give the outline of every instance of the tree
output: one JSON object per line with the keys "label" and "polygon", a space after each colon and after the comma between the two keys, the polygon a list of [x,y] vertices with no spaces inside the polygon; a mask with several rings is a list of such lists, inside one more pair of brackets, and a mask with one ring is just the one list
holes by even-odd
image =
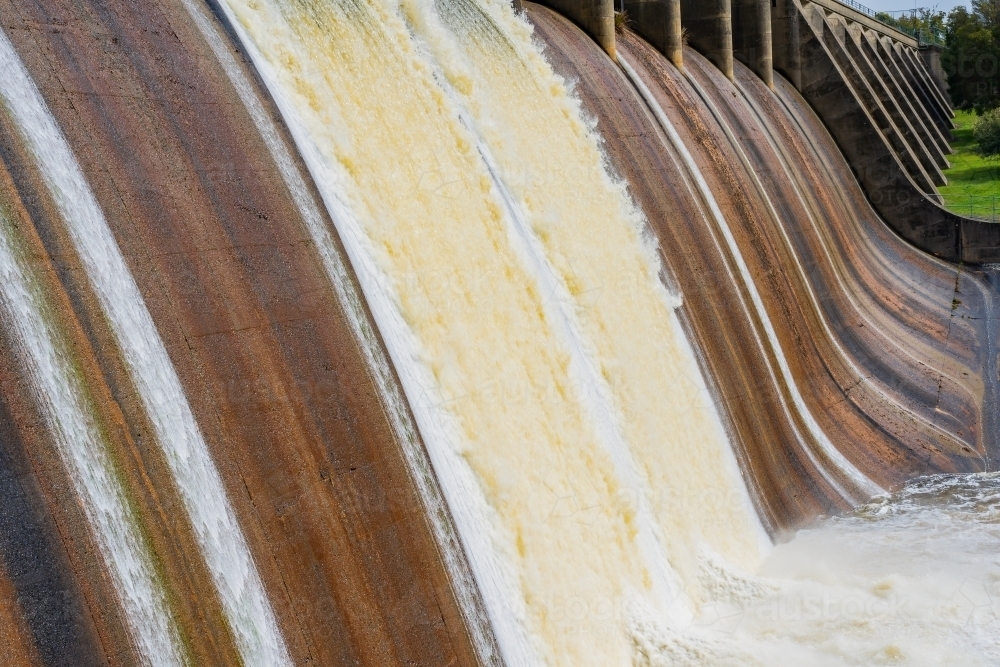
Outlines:
{"label": "tree", "polygon": [[1000,157],[1000,107],[982,115],[976,122],[974,126],[973,136],[978,145],[977,150],[983,157]]}
{"label": "tree", "polygon": [[1000,18],[1000,0],[973,0],[971,12],[964,7],[957,7],[948,15],[945,51],[942,57],[942,63],[947,73],[952,100],[958,107],[975,109],[980,114],[990,109],[1000,106]]}
{"label": "tree", "polygon": [[876,18],[883,22],[896,27],[919,38],[923,43],[936,43],[943,42],[946,34],[947,15],[943,12],[924,8],[916,9],[911,12],[900,12],[896,13],[880,12],[876,14]]}
{"label": "tree", "polygon": [[973,0],[972,4],[973,12],[982,18],[986,26],[993,31],[995,38],[1000,37],[997,32],[1000,32],[1000,0]]}

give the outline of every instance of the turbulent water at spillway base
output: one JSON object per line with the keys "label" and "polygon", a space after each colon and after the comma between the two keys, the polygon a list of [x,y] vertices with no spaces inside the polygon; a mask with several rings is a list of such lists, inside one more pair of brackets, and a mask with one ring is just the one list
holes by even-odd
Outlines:
{"label": "turbulent water at spillway base", "polygon": [[[501,1],[224,0],[221,7],[264,77],[329,208],[403,383],[464,544],[504,660],[508,665],[732,665],[920,663],[932,653],[916,649],[926,640],[947,657],[962,654],[947,647],[962,625],[942,623],[932,632],[879,606],[920,590],[920,574],[857,569],[843,549],[845,531],[865,535],[874,553],[860,562],[889,562],[883,539],[891,524],[858,516],[827,523],[768,553],[765,539],[708,389],[675,313],[682,300],[669,289],[643,217],[603,162],[599,141],[564,82],[550,70],[525,21]],[[888,619],[847,617],[855,602]],[[915,609],[948,609],[930,593]],[[919,521],[900,533],[920,543]],[[788,619],[787,603],[800,604],[802,611]]]}
{"label": "turbulent water at spillway base", "polygon": [[824,519],[773,550],[757,575],[742,588],[745,599],[721,599],[705,606],[693,625],[668,641],[651,641],[644,649],[649,651],[651,665],[793,665],[828,666],[907,665],[915,667],[953,665],[996,665],[1000,660],[1000,475],[993,473],[973,475],[933,476],[916,480],[895,494],[878,497],[846,516]]}
{"label": "turbulent water at spillway base", "polygon": [[[528,23],[503,0],[220,0],[217,6],[262,74],[337,229],[326,230],[316,214],[307,233],[321,256],[334,256],[334,231],[342,241],[409,402],[475,580],[465,601],[479,595],[488,618],[470,634],[495,638],[503,665],[580,667],[762,665],[993,664],[998,656],[993,595],[1000,594],[994,516],[1000,481],[991,476],[925,479],[843,517],[825,520],[772,548],[702,366],[682,324],[684,301],[662,260],[665,250],[602,152],[601,140],[567,83],[553,72]],[[190,518],[229,629],[246,665],[289,665],[288,626],[275,614],[184,388],[107,220],[56,121],[8,44],[8,69],[20,74],[5,101],[38,165],[118,344]],[[170,615],[99,442],[80,415],[76,434],[57,443],[78,480],[81,503],[111,508],[89,515],[149,664],[183,662]],[[0,303],[26,343],[53,340],[49,347],[26,345],[33,378],[64,376],[54,327],[31,317],[33,293],[24,286]],[[64,393],[73,378],[46,385],[53,427],[87,410],[84,399]],[[800,419],[825,442],[787,367],[784,379]],[[877,489],[829,444],[828,458],[863,490]],[[261,108],[252,115],[262,134],[278,141]],[[185,3],[207,37],[213,35],[194,0]],[[244,102],[252,96],[250,81],[234,77]],[[783,361],[779,338],[772,334],[771,351]],[[743,266],[747,290],[757,295],[753,278]],[[477,647],[487,657],[493,643],[484,638]],[[482,618],[465,608],[465,622]],[[718,206],[718,228],[728,227]]]}

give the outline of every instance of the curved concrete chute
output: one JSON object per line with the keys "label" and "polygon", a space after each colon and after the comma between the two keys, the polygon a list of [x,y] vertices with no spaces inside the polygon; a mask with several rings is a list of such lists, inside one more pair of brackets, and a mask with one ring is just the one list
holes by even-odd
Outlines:
{"label": "curved concrete chute", "polygon": [[[825,427],[866,473],[891,486],[926,466],[965,469],[982,467],[992,436],[981,431],[982,377],[989,355],[980,324],[959,334],[969,321],[951,312],[956,280],[969,297],[969,313],[982,312],[989,298],[980,282],[912,250],[879,223],[857,188],[848,197],[822,184],[832,182],[827,160],[847,169],[842,157],[818,153],[805,136],[820,126],[805,128],[761,84],[751,87],[747,69],[737,66],[747,101],[728,94],[724,78],[692,51],[686,55],[687,68],[699,82],[697,90],[648,46],[627,33],[619,38],[619,56],[635,67],[694,155],[742,247],[756,249],[745,256],[753,276],[768,276],[769,289],[790,290],[799,296],[779,298],[764,293],[768,311],[784,313],[774,321],[780,333],[798,317],[777,303],[814,304],[803,312],[802,331],[809,331],[810,351],[795,351],[796,376]],[[631,130],[620,127],[622,115],[598,100],[629,100],[628,87],[611,74],[593,75],[601,60],[586,55],[593,47],[556,18],[529,7],[529,12],[564,75],[578,80],[577,92],[596,118],[613,165],[630,183],[659,237],[672,273],[685,295],[686,320],[701,348],[740,445],[741,459],[773,526],[794,524],[796,515],[769,481],[770,470],[795,470],[791,459],[782,464],[745,437],[756,428],[742,408],[781,393],[732,394],[741,377],[719,364],[727,347],[744,340],[740,365],[763,363],[761,377],[778,378],[767,366],[766,346],[751,352],[759,334],[736,336],[742,318],[711,320],[712,304],[743,291],[743,287],[717,288],[736,276],[721,255],[712,260],[713,235],[699,242],[680,240],[710,220],[691,185],[668,184],[683,161],[674,156],[674,167],[656,155],[674,153],[639,102],[628,102]],[[765,439],[788,438],[780,449],[810,467],[805,431],[795,431],[793,418],[782,437],[778,429]],[[802,485],[799,499],[810,489],[821,503],[833,499],[805,472],[794,473]],[[774,253],[774,266],[800,266],[797,279],[783,270],[782,289],[763,258]],[[726,148],[737,135],[753,175],[733,166],[742,160]],[[819,378],[829,378],[831,393],[846,396],[841,404],[818,396]],[[708,111],[700,94],[709,94],[721,117]],[[667,210],[687,221],[685,225],[669,224]],[[696,247],[700,258],[697,271],[687,267]],[[841,430],[855,418],[858,430],[852,436]],[[836,424],[826,419],[825,411],[837,410]],[[730,307],[755,319],[744,305]],[[812,355],[824,362],[809,370]],[[780,420],[771,419],[767,428],[777,429]],[[583,61],[591,63],[584,69],[571,64]],[[718,123],[732,126],[728,134]]]}
{"label": "curved concrete chute", "polygon": [[[769,100],[744,75],[745,88],[757,93],[757,100],[747,97],[748,104],[714,88],[710,77],[699,88],[717,101],[714,114],[734,144],[733,136],[763,136],[765,141],[745,142],[742,159],[776,227],[770,235],[783,239],[793,253],[786,265],[798,268],[808,286],[802,292],[811,301],[823,334],[832,342],[830,353],[838,355],[854,375],[865,377],[855,401],[867,404],[869,413],[887,409],[909,423],[909,428],[939,442],[943,449],[959,454],[979,445],[976,430],[966,430],[963,419],[971,416],[974,423],[979,423],[980,385],[963,383],[971,370],[978,379],[983,364],[966,367],[964,349],[940,354],[941,340],[915,330],[906,312],[886,306],[886,297],[875,292],[867,280],[848,286],[843,274],[865,266],[864,262],[850,262],[844,247],[832,247],[823,242],[822,235],[829,227],[830,211],[817,212],[807,195],[817,191],[822,180],[803,178],[804,166],[815,164],[815,158],[790,160],[775,128],[784,124],[771,108],[758,102]],[[912,297],[929,315],[936,314],[941,326],[950,318],[942,305],[948,292],[932,296],[909,282],[885,275],[881,285],[899,281],[899,289]],[[959,420],[935,413],[942,382],[950,387],[944,394],[954,396],[962,409]],[[812,245],[805,243],[809,231],[820,236]],[[846,324],[855,318],[861,319],[859,327]],[[847,227],[852,221],[845,216],[842,223]],[[868,391],[867,400],[859,396]]]}
{"label": "curved concrete chute", "polygon": [[[4,2],[0,5],[4,26],[77,158],[136,285],[198,426],[204,436],[293,663],[474,664],[478,662],[395,427],[348,310],[331,284],[291,193],[252,117],[187,10],[177,2],[148,3],[140,13],[127,3]],[[71,306],[112,387],[101,400],[117,400],[124,411],[116,426],[138,445],[136,459],[124,458],[124,479],[144,490],[143,511],[157,518],[147,527],[178,601],[180,631],[198,638],[190,647],[199,664],[242,664],[190,525],[169,469],[158,457],[151,424],[102,306],[92,297],[68,236],[40,180],[24,179],[17,185],[49,257],[56,257],[65,290],[81,295]],[[102,629],[93,641],[118,664],[134,664],[121,633]],[[96,588],[102,574],[78,564],[82,585]],[[30,432],[32,421],[19,416],[13,431]],[[228,559],[233,576],[245,572]],[[79,664],[87,664],[82,636]]]}

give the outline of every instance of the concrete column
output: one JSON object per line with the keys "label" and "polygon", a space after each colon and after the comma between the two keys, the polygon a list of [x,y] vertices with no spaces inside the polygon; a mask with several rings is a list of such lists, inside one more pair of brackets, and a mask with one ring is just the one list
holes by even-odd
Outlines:
{"label": "concrete column", "polygon": [[596,41],[612,58],[616,58],[614,14],[614,0],[537,0],[539,4],[550,8],[561,14],[576,24]]}
{"label": "concrete column", "polygon": [[721,70],[728,78],[733,79],[733,48],[732,13],[730,0],[681,0],[681,11],[683,27],[687,29],[689,44],[703,54]]}
{"label": "concrete column", "polygon": [[942,93],[949,102],[948,93],[949,86],[946,75],[941,64],[941,55],[943,51],[942,47],[934,45],[929,45],[920,48],[918,52],[928,72],[930,73],[932,81],[937,85]]}
{"label": "concrete column", "polygon": [[773,88],[773,61],[771,0],[731,0],[732,11],[733,52],[734,58],[748,65],[769,87]]}
{"label": "concrete column", "polygon": [[798,9],[791,0],[775,0],[771,9],[773,69],[784,75],[797,89],[801,89],[800,34],[800,26],[797,20]]}
{"label": "concrete column", "polygon": [[683,47],[681,17],[681,0],[624,0],[624,9],[629,18],[629,27],[667,57],[679,69],[683,64]]}

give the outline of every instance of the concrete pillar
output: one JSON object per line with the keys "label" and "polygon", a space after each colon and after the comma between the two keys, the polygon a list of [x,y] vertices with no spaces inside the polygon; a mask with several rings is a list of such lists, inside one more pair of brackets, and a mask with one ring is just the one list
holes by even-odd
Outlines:
{"label": "concrete pillar", "polygon": [[619,55],[615,49],[615,0],[533,0],[539,4],[558,12],[580,27],[583,31],[592,37],[612,58],[617,59]]}
{"label": "concrete pillar", "polygon": [[689,44],[704,55],[720,69],[728,78],[733,79],[733,48],[732,15],[730,0],[681,0],[681,11],[683,27],[687,30]]}
{"label": "concrete pillar", "polygon": [[679,69],[683,64],[683,48],[681,14],[681,0],[624,0],[624,9],[629,18],[629,27],[667,57]]}
{"label": "concrete pillar", "polygon": [[792,0],[774,0],[771,10],[773,69],[784,75],[796,89],[801,89],[801,70],[800,25],[797,19],[799,11]]}
{"label": "concrete pillar", "polygon": [[731,0],[732,12],[733,54],[734,58],[748,65],[769,87],[773,88],[773,68],[772,23],[771,10],[772,0]]}
{"label": "concrete pillar", "polygon": [[943,51],[942,47],[935,45],[928,45],[920,48],[918,52],[928,72],[930,73],[932,81],[937,85],[949,103],[948,92],[949,86],[946,75],[941,63],[941,55]]}
{"label": "concrete pillar", "polygon": [[614,0],[535,0],[540,4],[550,8],[568,18],[596,41],[612,58],[617,58],[616,51],[614,16]]}

